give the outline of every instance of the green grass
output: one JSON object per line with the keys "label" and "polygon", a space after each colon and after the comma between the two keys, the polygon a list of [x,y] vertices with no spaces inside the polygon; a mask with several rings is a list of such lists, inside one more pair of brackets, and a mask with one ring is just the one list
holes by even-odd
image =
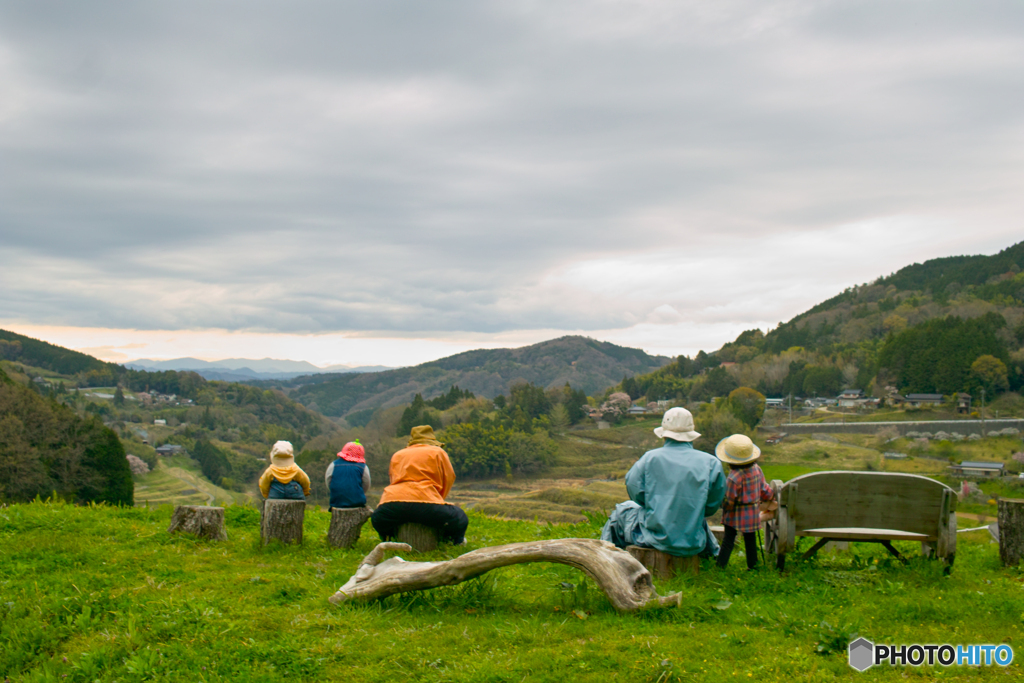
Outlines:
{"label": "green grass", "polygon": [[[909,565],[891,561],[881,548],[867,544],[805,562],[790,560],[785,573],[740,571],[740,556],[724,572],[704,563],[699,574],[657,583],[661,592],[682,591],[683,607],[637,614],[617,614],[600,591],[573,568],[545,563],[499,569],[465,584],[363,604],[331,606],[326,599],[348,578],[378,539],[368,525],[354,550],[333,550],[323,542],[329,517],[323,512],[307,512],[304,545],[258,547],[259,514],[254,508],[227,507],[228,542],[212,543],[165,533],[172,509],[85,507],[40,502],[0,508],[0,675],[13,681],[517,681],[566,681],[901,680],[905,677],[1008,680],[1021,674],[1020,655],[1011,669],[876,668],[859,675],[846,665],[845,644],[856,632],[878,643],[1024,643],[1024,572],[1000,567],[997,550],[982,533],[961,541],[954,571],[944,578],[937,563],[921,559],[908,544]],[[596,537],[600,519],[572,526],[498,521],[470,511],[469,547],[443,547],[424,558],[436,560],[488,545],[567,536]]]}

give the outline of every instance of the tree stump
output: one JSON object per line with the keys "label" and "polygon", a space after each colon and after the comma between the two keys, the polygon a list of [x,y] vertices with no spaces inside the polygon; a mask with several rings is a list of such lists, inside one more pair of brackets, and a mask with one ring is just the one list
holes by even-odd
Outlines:
{"label": "tree stump", "polygon": [[669,579],[678,573],[689,573],[696,575],[699,571],[699,560],[697,556],[686,557],[674,556],[655,549],[631,545],[626,548],[627,552],[636,559],[655,576],[661,579]]}
{"label": "tree stump", "polygon": [[224,522],[224,507],[218,507],[183,505],[175,507],[168,533],[175,533],[182,532],[211,540],[227,540]]}
{"label": "tree stump", "polygon": [[1001,560],[1004,566],[1017,566],[1024,555],[1024,499],[999,499],[998,504],[998,534]]}
{"label": "tree stump", "polygon": [[295,500],[268,499],[264,501],[261,517],[261,528],[262,544],[266,545],[272,539],[277,539],[284,543],[302,543],[305,501]]}
{"label": "tree stump", "polygon": [[329,545],[336,548],[351,548],[359,540],[362,527],[372,514],[372,510],[367,506],[355,508],[331,508],[331,520],[327,538]]}
{"label": "tree stump", "polygon": [[400,525],[395,536],[398,543],[406,543],[418,552],[428,552],[436,549],[438,542],[438,536],[435,529],[420,524],[412,523],[408,523]]}

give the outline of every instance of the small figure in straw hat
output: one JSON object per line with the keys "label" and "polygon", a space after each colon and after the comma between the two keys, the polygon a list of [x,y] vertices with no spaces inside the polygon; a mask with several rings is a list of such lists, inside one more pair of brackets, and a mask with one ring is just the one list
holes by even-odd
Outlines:
{"label": "small figure in straw hat", "polygon": [[774,492],[766,481],[763,473],[756,461],[760,456],[760,451],[750,438],[742,434],[734,434],[720,441],[716,448],[716,456],[731,469],[727,479],[725,499],[723,506],[724,539],[717,559],[719,567],[724,568],[728,563],[738,533],[743,533],[747,565],[748,569],[754,569],[757,563],[757,533],[761,524],[761,503],[773,500]]}
{"label": "small figure in straw hat", "polygon": [[694,428],[693,416],[687,409],[676,407],[665,412],[661,426],[653,430],[657,436],[664,439],[663,447],[646,452],[627,472],[625,480],[629,500],[617,505],[602,530],[601,538],[621,548],[631,545],[653,548],[669,554],[684,557],[691,556],[716,557],[719,548],[705,518],[717,512],[723,501],[726,483],[721,463],[713,455],[695,449],[691,443],[701,436]]}

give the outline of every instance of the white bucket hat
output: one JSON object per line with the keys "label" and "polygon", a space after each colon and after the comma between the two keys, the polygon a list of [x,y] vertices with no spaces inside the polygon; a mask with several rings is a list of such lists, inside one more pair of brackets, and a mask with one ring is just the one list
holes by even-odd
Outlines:
{"label": "white bucket hat", "polygon": [[287,466],[294,463],[293,451],[293,447],[291,443],[287,441],[277,441],[273,446],[270,454],[271,462],[278,466]]}
{"label": "white bucket hat", "polygon": [[761,453],[759,449],[750,438],[742,434],[735,434],[721,440],[717,445],[715,451],[716,455],[722,462],[732,465],[743,465],[751,463],[758,459]]}
{"label": "white bucket hat", "polygon": [[694,422],[692,414],[684,408],[676,407],[665,412],[661,426],[654,429],[654,433],[660,438],[669,438],[677,441],[690,442],[700,437],[700,433],[694,431]]}

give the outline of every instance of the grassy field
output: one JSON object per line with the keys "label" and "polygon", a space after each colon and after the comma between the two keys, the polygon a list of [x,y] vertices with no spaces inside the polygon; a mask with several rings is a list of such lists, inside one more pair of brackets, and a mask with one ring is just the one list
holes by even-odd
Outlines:
{"label": "grassy field", "polygon": [[[1024,640],[1024,572],[1000,567],[997,550],[984,532],[962,535],[955,568],[950,577],[906,545],[911,563],[902,566],[871,544],[788,565],[785,573],[740,571],[741,557],[723,572],[705,563],[699,574],[656,583],[660,592],[682,591],[682,608],[618,615],[597,588],[575,569],[546,563],[500,569],[465,584],[363,604],[332,606],[326,600],[350,575],[378,539],[368,525],[355,550],[332,550],[324,543],[327,513],[308,511],[302,547],[258,546],[259,513],[252,507],[227,508],[228,542],[212,543],[166,534],[171,508],[79,507],[41,502],[0,508],[0,675],[11,681],[523,681],[574,681],[901,680],[905,678],[965,680],[1010,680],[1022,674],[1019,661],[1008,668],[876,667],[861,675],[847,666],[845,646],[857,634],[885,643],[1011,643],[1018,648]],[[425,557],[437,560],[483,546],[551,537],[596,537],[601,519],[570,526],[496,520],[471,510],[468,547],[443,547]]]}

